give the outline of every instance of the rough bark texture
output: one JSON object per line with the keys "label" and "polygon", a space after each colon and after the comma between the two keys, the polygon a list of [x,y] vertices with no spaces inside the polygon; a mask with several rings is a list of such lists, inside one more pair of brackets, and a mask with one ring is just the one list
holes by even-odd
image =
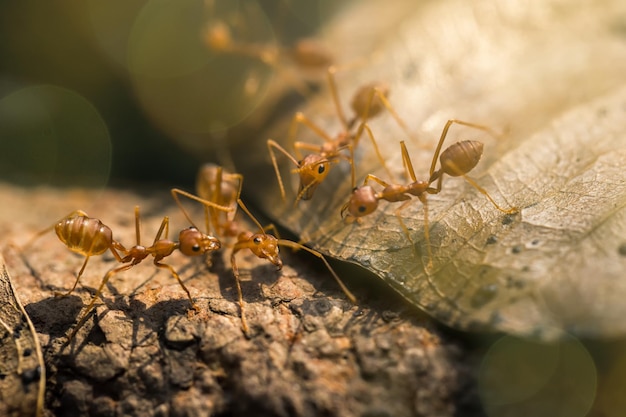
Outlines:
{"label": "rough bark texture", "polygon": [[118,264],[110,254],[90,259],[76,292],[65,298],[54,297],[54,291],[69,289],[84,259],[67,250],[51,231],[20,251],[16,246],[22,246],[38,231],[79,206],[112,228],[114,237],[130,247],[134,242],[133,204],[140,205],[143,212],[142,241],[151,242],[163,215],[172,215],[170,233],[187,226],[164,192],[156,192],[147,198],[131,192],[112,190],[96,193],[79,190],[21,189],[5,185],[1,186],[3,254],[14,279],[17,291],[34,323],[43,348],[48,373],[46,407],[48,415],[151,416],[263,415],[268,416],[451,416],[463,409],[467,416],[477,404],[470,387],[470,377],[460,346],[437,329],[433,324],[384,288],[362,289],[352,270],[341,271],[360,300],[357,306],[347,301],[325,269],[307,254],[285,255],[283,272],[276,272],[274,267],[247,254],[238,255],[243,275],[243,290],[250,333],[249,339],[242,332],[236,293],[229,264],[230,248],[216,254],[209,269],[201,259],[190,260],[176,254],[167,259],[180,273],[201,311],[194,312],[179,285],[166,271],[157,271],[149,260],[112,278],[105,288],[102,301],[69,345],[66,339],[105,272]]}

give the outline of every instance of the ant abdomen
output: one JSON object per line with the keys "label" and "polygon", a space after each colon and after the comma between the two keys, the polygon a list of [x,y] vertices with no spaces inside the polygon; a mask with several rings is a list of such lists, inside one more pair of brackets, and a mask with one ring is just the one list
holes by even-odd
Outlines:
{"label": "ant abdomen", "polygon": [[477,165],[481,158],[483,151],[483,143],[478,141],[466,140],[455,143],[442,152],[440,156],[441,172],[442,172],[451,176],[460,176],[468,173]]}
{"label": "ant abdomen", "polygon": [[212,201],[219,195],[221,200],[217,203],[226,205],[230,202],[235,201],[238,197],[240,187],[238,183],[238,179],[234,179],[230,178],[224,181],[222,179],[222,168],[213,164],[205,164],[200,169],[196,178],[196,192],[201,198]]}
{"label": "ant abdomen", "polygon": [[113,241],[112,232],[110,228],[97,219],[81,215],[61,219],[54,227],[56,233],[58,237],[71,251],[86,256],[104,254],[111,246]]}
{"label": "ant abdomen", "polygon": [[387,97],[389,96],[389,87],[385,84],[373,82],[360,87],[355,94],[351,102],[351,106],[357,117],[364,120],[374,117],[384,110],[385,106],[380,97],[373,90],[377,90],[382,96]]}
{"label": "ant abdomen", "polygon": [[330,52],[319,43],[313,39],[309,38],[305,38],[299,40],[290,51],[290,54],[294,62],[299,66],[303,68],[322,69],[329,67],[333,63],[334,59]]}

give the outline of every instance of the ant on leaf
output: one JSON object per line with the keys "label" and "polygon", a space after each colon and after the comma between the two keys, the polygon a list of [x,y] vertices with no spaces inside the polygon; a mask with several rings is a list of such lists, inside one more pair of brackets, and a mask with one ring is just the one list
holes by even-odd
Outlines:
{"label": "ant on leaf", "polygon": [[[368,174],[364,180],[363,185],[354,189],[348,202],[341,208],[341,216],[348,221],[360,221],[360,218],[372,213],[377,209],[379,201],[384,200],[390,202],[403,202],[394,212],[408,240],[413,244],[409,231],[399,213],[412,202],[412,197],[417,197],[424,206],[424,234],[428,255],[428,270],[432,269],[432,251],[430,243],[427,194],[437,194],[441,191],[444,174],[454,177],[463,177],[466,181],[480,192],[500,211],[507,214],[517,213],[518,209],[514,207],[506,209],[497,204],[488,192],[467,175],[478,163],[483,153],[483,143],[471,140],[466,140],[454,143],[441,152],[442,146],[450,127],[454,123],[471,127],[493,133],[489,127],[453,119],[448,121],[444,127],[432,159],[428,180],[417,180],[411,160],[404,141],[400,142],[403,164],[412,182],[405,184],[395,184],[389,183],[372,174]],[[370,184],[372,180],[384,188],[380,191],[376,191]],[[440,168],[435,170],[438,158],[440,163]],[[433,182],[437,182],[436,187],[432,187]]]}
{"label": "ant on leaf", "polygon": [[[330,67],[327,72],[328,82],[338,118],[342,125],[342,130],[333,138],[301,112],[297,112],[292,119],[288,134],[288,143],[292,144],[295,152],[295,157],[274,140],[268,139],[267,144],[270,156],[275,172],[283,201],[286,199],[285,189],[278,165],[275,151],[282,153],[297,167],[293,171],[299,175],[300,183],[295,205],[301,200],[307,200],[311,199],[316,189],[324,180],[330,171],[331,165],[343,159],[350,163],[352,187],[356,186],[356,176],[354,166],[354,152],[364,131],[369,136],[377,156],[381,164],[385,169],[391,175],[381,154],[367,121],[380,113],[386,108],[409,137],[408,128],[387,99],[389,88],[384,84],[372,83],[362,86],[354,95],[351,104],[355,116],[348,120],[345,116],[341,107],[334,75],[336,71],[335,67]],[[295,141],[299,125],[305,125],[325,142],[320,145]],[[313,152],[305,156],[301,155],[303,150]],[[343,153],[346,149],[350,155]]]}

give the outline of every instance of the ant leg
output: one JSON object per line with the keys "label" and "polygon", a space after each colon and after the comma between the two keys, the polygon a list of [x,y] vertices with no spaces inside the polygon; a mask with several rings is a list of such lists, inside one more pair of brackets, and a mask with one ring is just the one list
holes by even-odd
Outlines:
{"label": "ant leg", "polygon": [[456,119],[452,119],[448,122],[455,123],[461,125],[470,127],[475,129],[485,131],[491,136],[497,139],[502,137],[504,135],[502,134],[497,132],[488,126],[460,120]]}
{"label": "ant leg", "polygon": [[341,122],[344,127],[344,131],[349,131],[349,125],[341,107],[338,93],[338,89],[336,84],[335,75],[337,70],[335,66],[330,66],[327,70],[327,79],[329,86],[334,105],[336,109],[337,115]]}
{"label": "ant leg", "polygon": [[[75,289],[85,269],[90,256],[86,256],[85,260],[71,289],[65,293],[61,292],[54,292],[55,297],[65,297],[70,295]],[[113,241],[111,247],[109,248],[111,252],[114,256],[117,262],[123,262],[122,257],[119,255],[118,250],[122,251],[124,253],[128,252],[126,248],[120,243],[116,241]]]}
{"label": "ant leg", "polygon": [[[349,151],[350,155],[347,160],[349,162],[351,169],[351,187],[353,190],[356,186],[356,173],[354,159],[354,145],[352,144],[348,144],[350,145],[346,145],[346,146]],[[338,154],[342,157],[346,157],[342,154]]]}
{"label": "ant leg", "polygon": [[169,270],[171,274],[178,282],[185,292],[192,306],[197,312],[201,311],[199,307],[193,300],[189,291],[182,281],[179,275],[171,265],[159,262],[155,257],[154,265],[160,268]]}
{"label": "ant leg", "polygon": [[[235,201],[241,197],[241,191],[243,188],[243,175],[235,172],[236,173],[226,173],[223,178],[227,178],[229,182],[233,180],[237,181],[237,194],[235,194]],[[236,202],[234,208],[230,211],[226,213],[226,217],[231,224],[235,220],[235,216],[237,213],[237,205]],[[217,215],[218,215],[216,211],[212,209],[211,211],[215,214],[215,221],[217,225]],[[222,191],[222,187],[219,187],[219,194],[221,197]],[[220,180],[219,184],[223,183]],[[220,200],[213,200],[216,201],[222,201]],[[230,203],[232,204],[232,199]],[[220,169],[221,172],[221,166]]]}
{"label": "ant leg", "polygon": [[[370,139],[380,163],[384,168],[389,179],[393,180],[394,178],[392,173],[389,169],[380,151],[372,131],[368,124],[364,122],[359,126],[359,130],[366,130],[367,134]],[[358,139],[361,134],[357,134],[355,137],[354,147],[356,147],[358,143]]]}
{"label": "ant leg", "polygon": [[160,240],[164,230],[165,229],[169,230],[169,218],[168,216],[164,216],[164,217],[152,244],[152,246],[156,245],[157,241]]}
{"label": "ant leg", "polygon": [[[323,129],[314,123],[309,119],[301,112],[297,112],[292,119],[288,133],[287,144],[295,144],[296,135],[298,128],[301,124],[306,126],[318,136],[327,142],[332,142],[333,140]],[[300,155],[295,155],[300,159],[303,157]]]}
{"label": "ant leg", "polygon": [[[444,126],[437,146],[432,159],[430,170],[430,176],[431,180],[432,180],[438,158],[444,141],[447,135],[448,131],[454,120],[448,120]],[[441,185],[439,182],[438,189],[439,190],[441,189]]]}
{"label": "ant leg", "polygon": [[239,197],[237,200],[238,204],[241,208],[255,224],[259,229],[259,230],[263,231],[264,229],[258,221],[252,214]]}
{"label": "ant leg", "polygon": [[88,261],[91,255],[87,255],[83,264],[81,268],[78,273],[77,277],[73,285],[69,291],[65,292],[54,292],[54,296],[57,297],[66,297],[70,295],[75,289],[84,271]]}
{"label": "ant leg", "polygon": [[372,174],[368,174],[365,179],[363,183],[363,186],[368,185],[370,180],[372,180],[376,182],[380,185],[384,187],[391,185],[378,177]]}
{"label": "ant leg", "polygon": [[404,132],[412,141],[417,142],[417,140],[412,133],[402,118],[398,114],[394,107],[391,104],[383,92],[380,89],[376,88],[374,90],[374,94],[383,104],[387,110],[392,116],[396,122],[401,128]]}
{"label": "ant leg", "polygon": [[[271,139],[268,139],[267,144],[270,155],[271,160],[273,165],[283,201],[286,201],[286,196],[284,184],[280,172],[278,165],[276,156],[274,152],[274,148],[284,154],[289,160],[293,162],[296,167],[300,166],[298,162],[294,157],[275,141]],[[238,198],[239,201],[239,195]]]}
{"label": "ant leg", "polygon": [[119,242],[115,241],[113,241],[111,247],[109,248],[111,252],[114,256],[117,261],[117,262],[122,263],[122,257],[119,255],[118,251],[120,251],[125,254],[128,254],[128,250]]}
{"label": "ant leg", "polygon": [[[435,286],[430,277],[430,273],[433,268],[433,257],[430,239],[428,212],[428,204],[426,196],[422,194],[418,196],[418,197],[424,208],[424,237],[427,250],[428,262],[425,266],[424,270],[429,284],[434,291],[443,299],[445,295],[439,291],[439,289]],[[422,258],[418,252],[414,242],[410,236],[409,231],[401,217],[400,212],[412,202],[412,200],[407,200],[394,212],[402,228],[405,235],[409,241],[416,256]]]}
{"label": "ant leg", "polygon": [[[475,182],[472,178],[468,176],[459,169],[452,161],[448,161],[447,164],[449,168],[456,172],[458,176],[462,176],[466,181],[481,193],[500,211],[506,214],[513,214],[519,211],[516,207],[512,207],[509,209],[505,209],[498,205],[488,192],[482,187]],[[442,185],[443,173],[439,178],[436,192],[438,192],[441,190]]]}
{"label": "ant leg", "polygon": [[310,151],[314,153],[318,153],[318,154],[322,152],[322,146],[313,144],[297,141],[293,143],[293,148],[297,151],[299,155],[303,155],[298,151],[305,150]]}
{"label": "ant leg", "polygon": [[137,246],[141,245],[140,231],[141,227],[140,211],[139,206],[135,206],[134,210],[135,216],[135,224],[136,238],[136,242]]}
{"label": "ant leg", "polygon": [[102,293],[104,287],[110,278],[114,275],[118,273],[129,269],[136,264],[130,263],[125,265],[115,268],[107,272],[103,278],[95,294],[92,298],[89,304],[83,310],[84,312],[82,317],[76,325],[68,338],[68,342],[70,342],[76,334],[80,328],[86,321],[89,315],[89,313],[94,307],[96,301]]}
{"label": "ant leg", "polygon": [[401,141],[400,143],[403,162],[403,165],[406,171],[409,175],[409,177],[413,182],[417,181],[412,162],[410,158],[409,154],[404,141]]}
{"label": "ant leg", "polygon": [[[177,188],[171,189],[171,193],[175,200],[179,202],[177,195],[181,195],[198,202],[202,204],[221,211],[228,212],[233,211],[233,208],[221,205],[211,201],[207,200],[185,191]],[[240,187],[239,192],[242,191]]]}
{"label": "ant leg", "polygon": [[240,309],[242,328],[244,334],[248,335],[249,329],[245,317],[245,311],[243,298],[242,291],[240,283],[240,277],[238,268],[235,260],[235,256],[238,250],[233,250],[231,257],[231,265],[236,285],[238,296],[238,301]]}
{"label": "ant leg", "polygon": [[[228,207],[220,205],[208,200],[199,197],[183,190],[176,188],[171,189],[171,194],[176,203],[190,224],[196,227],[194,223],[182,204],[178,196],[181,195],[190,199],[198,202],[202,204],[206,207],[208,207],[222,211],[229,212],[235,210],[231,207]],[[166,234],[167,237],[167,231]]]}
{"label": "ant leg", "polygon": [[356,297],[352,293],[345,285],[323,255],[319,252],[305,246],[292,241],[283,239],[279,239],[278,244],[290,247],[297,250],[302,249],[308,252],[321,259],[327,268],[331,273],[338,284],[346,296],[353,304],[357,304]]}
{"label": "ant leg", "polygon": [[514,214],[519,211],[516,207],[512,207],[509,209],[505,209],[498,205],[488,192],[480,186],[472,179],[468,175],[463,175],[466,181],[484,195],[494,206],[496,208],[500,211],[506,214]]}
{"label": "ant leg", "polygon": [[446,122],[443,129],[431,163],[430,174],[431,180],[432,180],[436,165],[443,143],[452,124],[454,123],[470,127],[487,132],[494,137],[497,138],[500,136],[494,130],[487,126],[463,121],[456,119],[451,119]]}
{"label": "ant leg", "polygon": [[273,223],[270,223],[262,228],[261,230],[263,233],[270,232],[277,238],[280,239],[279,233],[276,227]]}
{"label": "ant leg", "polygon": [[[218,202],[222,202],[221,187],[223,179],[223,170],[221,166],[216,167],[215,179],[208,178],[208,180],[200,175],[206,171],[200,169],[196,182],[196,194],[201,197],[211,201]],[[203,208],[205,220],[205,226],[207,233],[211,233],[212,224],[216,234],[218,230],[218,213],[207,206],[203,204]],[[183,212],[189,222],[189,217],[184,209]],[[181,204],[177,202],[180,208]]]}

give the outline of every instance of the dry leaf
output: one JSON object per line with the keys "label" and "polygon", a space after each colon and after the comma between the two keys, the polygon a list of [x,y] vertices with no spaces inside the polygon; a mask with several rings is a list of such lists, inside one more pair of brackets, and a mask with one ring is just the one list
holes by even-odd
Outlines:
{"label": "dry leaf", "polygon": [[[520,207],[520,215],[505,216],[463,179],[446,177],[442,192],[429,198],[431,244],[435,260],[432,276],[423,272],[426,261],[422,206],[417,199],[401,213],[420,256],[415,253],[393,213],[399,205],[386,202],[360,225],[343,223],[339,210],[351,194],[348,165],[335,166],[312,200],[293,206],[298,179],[284,168],[291,200],[284,204],[273,179],[269,157],[259,158],[266,143],[260,140],[256,151],[235,152],[239,169],[247,178],[246,196],[322,252],[372,270],[412,302],[445,323],[464,329],[481,328],[549,338],[566,331],[589,336],[615,336],[625,334],[623,298],[626,294],[624,245],[626,233],[623,209],[625,199],[626,125],[626,36],[623,29],[626,16],[626,4],[619,1],[459,1],[414,4],[412,13],[395,16],[395,28],[381,34],[361,23],[389,5],[364,2],[328,28],[341,57],[354,57],[354,51],[375,50],[367,67],[338,73],[338,83],[344,107],[358,86],[376,79],[390,82],[392,103],[416,137],[409,141],[389,115],[378,116],[370,125],[397,181],[404,181],[398,141],[406,138],[418,178],[427,180],[432,154],[445,121],[454,118],[486,125],[507,132],[499,140],[467,127],[455,127],[443,147],[465,138],[484,142],[486,155],[471,174],[501,205]],[[327,91],[300,110],[332,134],[341,130]],[[360,180],[369,172],[386,179],[369,144],[364,139],[358,149],[356,167]],[[267,135],[278,140],[286,136],[288,120],[274,127]],[[320,144],[321,140],[302,128],[298,140]]]}

